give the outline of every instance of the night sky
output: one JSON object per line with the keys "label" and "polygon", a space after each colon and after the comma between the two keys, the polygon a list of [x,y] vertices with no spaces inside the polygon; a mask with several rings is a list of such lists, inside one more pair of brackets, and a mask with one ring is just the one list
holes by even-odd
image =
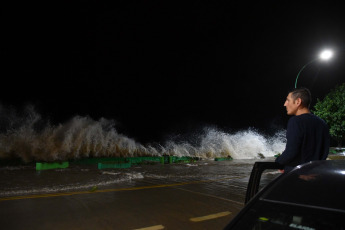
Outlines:
{"label": "night sky", "polygon": [[279,1],[268,3],[250,3],[246,1],[179,1],[85,1],[46,3],[27,2],[23,3],[14,3],[2,9],[3,20],[1,51],[2,57],[0,103],[4,106],[12,106],[19,109],[28,104],[34,105],[37,112],[54,124],[62,123],[77,115],[90,117],[97,120],[103,117],[115,121],[119,131],[140,142],[162,141],[172,135],[196,132],[204,127],[213,127],[228,132],[233,132],[251,127],[263,132],[272,133],[279,128],[285,128],[288,117],[283,106],[288,89],[293,88],[297,74],[303,65],[314,59],[323,48],[331,48],[336,52],[334,58],[327,63],[314,62],[304,69],[299,78],[298,86],[308,87],[312,91],[314,103],[338,84],[345,82],[345,15],[340,3],[321,1]]}

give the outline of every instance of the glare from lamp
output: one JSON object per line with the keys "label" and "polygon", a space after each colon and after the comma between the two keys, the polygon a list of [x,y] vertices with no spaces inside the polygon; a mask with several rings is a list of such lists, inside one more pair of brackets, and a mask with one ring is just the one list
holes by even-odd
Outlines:
{"label": "glare from lamp", "polygon": [[322,52],[319,57],[320,57],[320,59],[324,60],[328,60],[333,56],[333,52],[330,50],[326,50]]}

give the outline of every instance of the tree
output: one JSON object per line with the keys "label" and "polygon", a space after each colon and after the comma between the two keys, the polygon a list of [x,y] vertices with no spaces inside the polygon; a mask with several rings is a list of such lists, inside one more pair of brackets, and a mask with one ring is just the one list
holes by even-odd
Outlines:
{"label": "tree", "polygon": [[313,111],[314,114],[325,120],[328,125],[330,130],[330,134],[334,139],[338,141],[338,146],[340,147],[342,143],[345,139],[345,83],[336,87],[327,94],[323,100],[318,99]]}

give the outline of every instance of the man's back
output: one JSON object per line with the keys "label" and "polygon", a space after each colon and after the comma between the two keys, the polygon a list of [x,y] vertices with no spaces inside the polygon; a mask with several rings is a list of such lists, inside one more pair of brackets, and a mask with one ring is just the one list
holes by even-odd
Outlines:
{"label": "man's back", "polygon": [[318,117],[314,115],[309,113],[305,113],[291,118],[288,123],[287,134],[287,144],[284,153],[275,161],[286,166],[291,167],[311,161],[316,160],[325,160],[328,155],[330,142],[328,126],[323,120]]}
{"label": "man's back", "polygon": [[314,160],[326,160],[329,150],[329,133],[327,124],[323,120],[316,116],[312,114],[304,114],[299,116],[296,116],[297,120],[302,128],[304,136],[303,137],[303,142],[301,147],[302,157],[302,162],[300,163],[305,163]]}

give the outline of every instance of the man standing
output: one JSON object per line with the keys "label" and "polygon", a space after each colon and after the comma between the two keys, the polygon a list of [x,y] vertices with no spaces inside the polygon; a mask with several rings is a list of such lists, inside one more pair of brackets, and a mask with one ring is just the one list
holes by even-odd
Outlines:
{"label": "man standing", "polygon": [[310,113],[309,107],[311,102],[311,95],[309,90],[305,88],[301,88],[295,89],[289,92],[284,105],[286,108],[288,115],[293,115],[293,117],[289,119],[286,136],[287,140],[286,147],[281,156],[276,159],[276,162],[284,166],[285,173],[289,171],[296,166],[310,161],[319,160],[325,160],[327,157],[329,152],[330,142],[329,130],[327,124],[320,118]]}

